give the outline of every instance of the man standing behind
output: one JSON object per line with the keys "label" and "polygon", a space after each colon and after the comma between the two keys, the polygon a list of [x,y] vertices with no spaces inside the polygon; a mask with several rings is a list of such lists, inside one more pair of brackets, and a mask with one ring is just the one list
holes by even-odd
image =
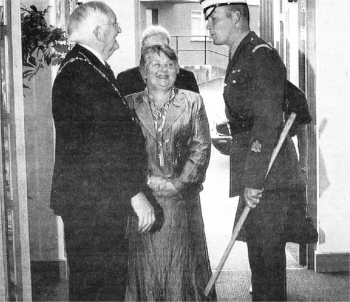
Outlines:
{"label": "man standing behind", "polygon": [[145,172],[147,159],[143,136],[140,128],[134,123],[132,114],[120,97],[113,74],[105,61],[119,48],[116,38],[121,31],[114,12],[103,2],[93,1],[80,6],[70,15],[67,29],[70,40],[77,43],[67,56],[61,65],[53,86],[52,97],[52,106],[56,135],[55,161],[51,197],[51,207],[57,215],[61,216],[63,221],[67,256],[69,268],[69,301],[124,301],[127,271],[128,253],[127,229],[128,217],[133,209],[139,217],[139,231],[148,231],[154,222],[154,211],[142,191],[146,186]]}
{"label": "man standing behind", "polygon": [[252,295],[253,301],[286,301],[286,263],[284,229],[287,211],[290,206],[291,191],[302,184],[298,168],[297,154],[291,138],[288,136],[268,176],[265,178],[271,155],[284,123],[282,111],[283,96],[286,79],[286,69],[277,52],[249,29],[249,11],[246,1],[201,0],[201,2],[207,22],[207,27],[215,45],[228,45],[230,56],[224,83],[224,98],[226,106],[226,114],[230,124],[232,138],[230,168],[230,196],[240,196],[237,218],[239,217],[245,205],[252,208],[242,230],[246,233],[249,261],[252,274]]}
{"label": "man standing behind", "polygon": [[[134,67],[118,74],[117,79],[118,87],[122,96],[124,96],[143,91],[146,87],[146,84],[143,79],[139,70],[139,67]],[[144,47],[151,46],[157,44],[161,44],[170,45],[170,36],[167,30],[161,26],[150,26],[143,32],[141,45]],[[194,92],[199,93],[199,89],[195,78],[192,72],[182,68],[180,68],[174,85],[176,88],[189,90]]]}

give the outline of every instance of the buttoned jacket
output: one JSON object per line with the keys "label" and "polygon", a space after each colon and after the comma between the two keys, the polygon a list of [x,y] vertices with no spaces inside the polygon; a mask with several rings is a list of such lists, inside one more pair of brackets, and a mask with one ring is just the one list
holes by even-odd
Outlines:
{"label": "buttoned jacket", "polygon": [[161,136],[160,142],[165,153],[164,167],[159,166],[159,159],[157,155],[157,136],[146,90],[126,97],[127,102],[136,114],[146,140],[148,159],[148,168],[151,175],[161,176],[171,181],[181,195],[195,194],[199,192],[205,179],[205,174],[209,163],[211,146],[210,134],[208,121],[202,98],[199,94],[187,90],[175,89],[175,97],[169,106]]}
{"label": "buttoned jacket", "polygon": [[291,188],[302,184],[300,176],[296,151],[290,136],[286,140],[279,154],[266,179],[265,178],[271,156],[284,124],[282,110],[283,96],[286,79],[286,69],[277,52],[263,40],[258,37],[254,32],[250,32],[241,42],[229,62],[224,82],[224,96],[227,118],[233,123],[235,118],[253,121],[252,125],[240,133],[233,135],[231,148],[230,191],[231,196],[239,195],[245,187],[259,189],[266,189]]}

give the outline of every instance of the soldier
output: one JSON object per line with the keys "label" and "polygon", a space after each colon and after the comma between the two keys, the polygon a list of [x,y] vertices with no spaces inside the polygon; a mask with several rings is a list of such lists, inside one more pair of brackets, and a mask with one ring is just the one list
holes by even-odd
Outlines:
{"label": "soldier", "polygon": [[224,98],[226,106],[226,115],[228,119],[232,136],[232,142],[230,154],[230,197],[239,196],[239,204],[236,216],[239,218],[243,209],[246,205],[252,209],[241,231],[247,241],[249,261],[252,274],[252,301],[286,301],[286,269],[285,240],[284,228],[292,192],[302,185],[296,151],[291,138],[287,137],[268,176],[265,178],[272,152],[284,124],[282,109],[284,88],[286,83],[286,69],[277,52],[269,45],[249,29],[249,10],[246,1],[200,0],[207,22],[207,27],[215,45],[227,45],[229,49],[229,61],[224,82]]}

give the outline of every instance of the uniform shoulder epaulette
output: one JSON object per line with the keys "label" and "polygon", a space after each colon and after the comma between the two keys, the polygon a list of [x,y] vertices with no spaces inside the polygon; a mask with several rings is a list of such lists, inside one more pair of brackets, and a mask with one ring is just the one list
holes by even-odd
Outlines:
{"label": "uniform shoulder epaulette", "polygon": [[254,53],[260,48],[264,47],[270,49],[268,50],[273,50],[272,46],[271,46],[268,44],[263,43],[265,44],[260,44],[254,47],[252,51],[252,53]]}

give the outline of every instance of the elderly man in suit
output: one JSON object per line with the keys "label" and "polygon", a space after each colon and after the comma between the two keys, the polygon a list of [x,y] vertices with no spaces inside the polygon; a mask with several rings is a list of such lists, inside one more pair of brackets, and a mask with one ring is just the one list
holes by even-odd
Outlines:
{"label": "elderly man in suit", "polygon": [[[134,67],[118,74],[117,79],[118,86],[120,90],[121,95],[124,96],[143,91],[146,87],[146,84],[143,79],[140,72],[139,67]],[[159,44],[170,45],[170,36],[168,31],[163,27],[158,25],[156,26],[152,25],[145,30],[142,35],[142,47],[153,46],[151,45]],[[183,68],[180,68],[176,78],[175,87],[181,89],[189,90],[194,92],[199,93],[199,89],[195,78],[193,72],[187,70]]]}
{"label": "elderly man in suit", "polygon": [[120,97],[113,74],[106,61],[119,46],[115,38],[121,32],[115,13],[103,2],[93,1],[79,6],[71,15],[68,22],[68,34],[71,41],[77,43],[67,55],[60,67],[52,89],[52,109],[56,134],[55,161],[51,197],[51,207],[57,215],[61,216],[63,221],[67,256],[69,268],[69,301],[124,301],[127,271],[128,253],[127,227],[129,216],[133,211],[137,213],[139,231],[143,232],[150,229],[154,221],[154,211],[143,191],[147,190],[145,175],[147,159],[143,136],[140,128],[134,122],[132,113]]}

